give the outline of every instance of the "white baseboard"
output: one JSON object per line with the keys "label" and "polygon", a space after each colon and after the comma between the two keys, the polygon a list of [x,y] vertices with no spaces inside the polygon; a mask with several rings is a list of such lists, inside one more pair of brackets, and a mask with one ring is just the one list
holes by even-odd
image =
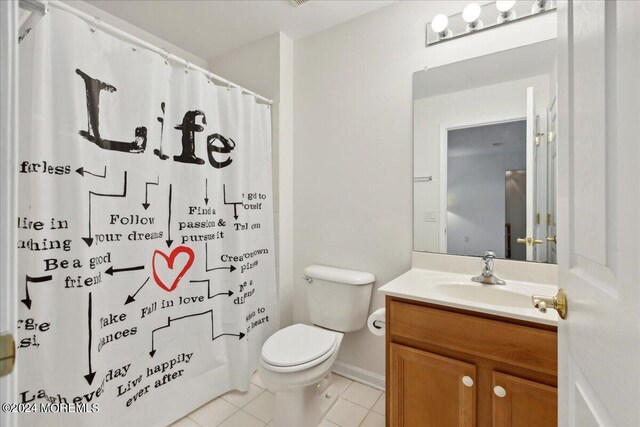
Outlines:
{"label": "white baseboard", "polygon": [[333,365],[332,371],[337,374],[383,391],[385,391],[385,379],[384,375],[377,374],[338,360]]}

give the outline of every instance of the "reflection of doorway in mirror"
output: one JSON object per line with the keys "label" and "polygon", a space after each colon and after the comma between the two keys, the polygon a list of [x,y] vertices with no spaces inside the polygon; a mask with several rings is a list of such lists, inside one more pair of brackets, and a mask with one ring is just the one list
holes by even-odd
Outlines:
{"label": "reflection of doorway in mirror", "polygon": [[[505,172],[513,170],[525,170],[527,165],[526,136],[527,122],[521,118],[496,118],[482,124],[449,128],[446,133],[446,147],[442,148],[446,155],[445,168],[446,186],[443,190],[446,195],[446,237],[448,253],[475,256],[482,256],[487,249],[493,251],[498,258],[506,258],[505,232],[506,216],[506,203]],[[521,198],[523,216],[526,212],[526,186]],[[514,239],[520,237],[523,227],[518,226],[515,231]],[[515,248],[517,253],[524,252],[519,248]]]}
{"label": "reflection of doorway in mirror", "polygon": [[547,234],[548,202],[548,164],[546,139],[547,131],[547,110],[536,108],[537,95],[534,87],[528,87],[527,92],[527,170],[528,174],[527,187],[527,226],[526,233],[520,236],[520,243],[526,245],[527,261],[547,262],[548,255],[546,238]]}
{"label": "reflection of doorway in mirror", "polygon": [[554,96],[549,106],[547,116],[548,114],[547,149],[548,164],[547,203],[547,208],[548,212],[546,220],[547,228],[546,236],[547,238],[547,249],[548,256],[547,261],[551,263],[557,263],[556,244],[557,226],[556,228],[557,218],[557,205],[556,196],[558,168],[557,153],[557,106],[556,97]]}
{"label": "reflection of doorway in mirror", "polygon": [[518,237],[526,234],[526,170],[522,170],[506,170],[505,176],[505,258],[515,260],[526,261],[526,250],[524,246],[516,242]]}

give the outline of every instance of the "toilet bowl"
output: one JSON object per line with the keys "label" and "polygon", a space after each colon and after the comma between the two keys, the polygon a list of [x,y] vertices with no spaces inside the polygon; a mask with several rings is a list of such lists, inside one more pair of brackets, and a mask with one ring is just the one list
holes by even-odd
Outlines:
{"label": "toilet bowl", "polygon": [[375,277],[370,273],[313,265],[305,269],[305,279],[308,284],[307,298],[310,319],[313,325],[295,324],[278,331],[266,340],[262,348],[260,363],[258,373],[265,384],[276,396],[276,404],[274,422],[276,427],[316,427],[337,399],[339,394],[338,388],[332,381],[331,369],[337,357],[345,332],[355,331],[363,328],[366,321],[371,293]]}
{"label": "toilet bowl", "polygon": [[279,331],[268,339],[263,347],[259,370],[259,374],[264,383],[276,396],[276,408],[274,422],[276,426],[315,427],[338,398],[339,390],[331,381],[331,369],[336,359],[343,337],[342,333],[328,330],[315,326],[296,324]]}

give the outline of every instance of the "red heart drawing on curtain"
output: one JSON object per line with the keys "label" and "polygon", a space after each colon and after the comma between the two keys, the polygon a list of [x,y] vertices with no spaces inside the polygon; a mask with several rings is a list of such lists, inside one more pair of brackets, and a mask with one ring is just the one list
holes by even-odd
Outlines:
{"label": "red heart drawing on curtain", "polygon": [[[195,255],[192,249],[186,246],[179,246],[172,251],[168,256],[160,250],[155,250],[152,259],[152,267],[154,280],[159,287],[168,292],[173,291],[177,286],[180,280],[193,264],[195,257]],[[167,286],[163,280],[159,276],[157,272],[159,265],[157,265],[158,255],[166,262],[166,268],[163,264],[159,266],[164,270],[168,267],[168,271],[163,271],[163,276],[171,276],[172,272],[174,276],[171,286]],[[182,254],[186,254],[187,258],[183,257],[179,260],[178,265],[174,265],[177,257]],[[177,271],[182,266],[179,272]]]}

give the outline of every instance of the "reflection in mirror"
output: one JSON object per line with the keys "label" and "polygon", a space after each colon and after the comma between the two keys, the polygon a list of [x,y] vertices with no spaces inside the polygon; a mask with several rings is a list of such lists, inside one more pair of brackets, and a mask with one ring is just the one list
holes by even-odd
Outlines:
{"label": "reflection in mirror", "polygon": [[505,231],[506,241],[504,258],[509,259],[525,261],[526,257],[525,246],[517,244],[517,236],[526,235],[526,168],[519,170],[507,170],[505,173],[505,194],[506,198],[505,203],[506,210],[505,211]]}
{"label": "reflection in mirror", "polygon": [[555,263],[555,241],[546,239],[555,237],[556,205],[556,40],[550,40],[414,73],[414,250],[476,256],[482,256],[485,251],[493,250],[498,258]]}

